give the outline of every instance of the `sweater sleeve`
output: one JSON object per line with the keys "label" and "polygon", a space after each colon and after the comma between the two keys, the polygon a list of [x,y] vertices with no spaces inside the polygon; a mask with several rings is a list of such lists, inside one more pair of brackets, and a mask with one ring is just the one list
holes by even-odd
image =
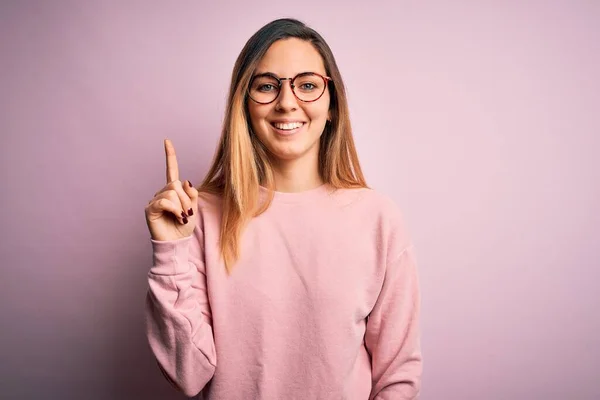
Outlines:
{"label": "sweater sleeve", "polygon": [[148,274],[149,288],[146,298],[146,318],[147,336],[150,347],[159,366],[168,381],[189,397],[196,396],[212,378],[216,367],[216,354],[212,328],[212,318],[206,288],[206,279],[203,252],[201,248],[201,231],[197,228],[192,236],[174,241],[152,241],[153,253],[153,265]]}
{"label": "sweater sleeve", "polygon": [[419,393],[421,384],[422,364],[419,330],[420,298],[419,286],[413,246],[409,245],[387,265],[382,288],[375,305],[368,318],[365,339],[366,347],[371,356],[372,366],[372,389],[368,400],[409,400],[416,399]]}

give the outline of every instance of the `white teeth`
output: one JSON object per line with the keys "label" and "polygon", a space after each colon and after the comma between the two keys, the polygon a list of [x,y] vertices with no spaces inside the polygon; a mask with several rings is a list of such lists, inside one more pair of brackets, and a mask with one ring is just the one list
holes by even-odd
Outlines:
{"label": "white teeth", "polygon": [[285,130],[290,130],[295,129],[300,127],[305,123],[301,122],[295,122],[291,123],[276,123],[272,124],[278,129]]}

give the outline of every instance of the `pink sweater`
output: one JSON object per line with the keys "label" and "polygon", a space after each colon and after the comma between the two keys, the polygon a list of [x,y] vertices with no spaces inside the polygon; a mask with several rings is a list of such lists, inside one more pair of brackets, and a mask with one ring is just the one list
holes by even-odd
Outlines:
{"label": "pink sweater", "polygon": [[341,400],[403,400],[416,398],[420,389],[422,366],[419,331],[420,294],[414,251],[398,209],[389,198],[369,189],[343,189],[333,192],[327,184],[319,188],[299,193],[276,193],[274,201],[265,213],[251,221],[242,237],[240,259],[229,277],[219,256],[218,242],[221,210],[217,196],[200,197],[198,225],[191,237],[169,242],[152,241],[154,264],[148,273],[149,285],[146,307],[148,338],[151,349],[166,377],[191,398],[201,391],[204,399],[233,400]]}

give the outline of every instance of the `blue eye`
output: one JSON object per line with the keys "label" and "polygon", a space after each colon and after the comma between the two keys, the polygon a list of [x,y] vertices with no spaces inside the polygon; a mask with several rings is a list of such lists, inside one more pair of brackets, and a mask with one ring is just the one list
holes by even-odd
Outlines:
{"label": "blue eye", "polygon": [[264,84],[258,87],[258,89],[259,91],[263,92],[270,91],[275,89],[275,86],[271,84]]}

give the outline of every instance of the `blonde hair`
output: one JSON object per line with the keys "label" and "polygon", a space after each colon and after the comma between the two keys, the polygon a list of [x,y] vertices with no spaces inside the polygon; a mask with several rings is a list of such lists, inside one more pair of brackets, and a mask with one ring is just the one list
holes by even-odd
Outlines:
{"label": "blonde hair", "polygon": [[[297,38],[312,43],[323,59],[327,75],[333,79],[329,86],[331,121],[327,123],[320,139],[319,162],[318,169],[323,181],[335,188],[360,188],[367,187],[359,162],[353,139],[345,88],[331,49],[319,34],[298,20],[285,18],[273,21],[263,27],[250,38],[243,48],[234,65],[221,137],[210,168],[198,191],[216,194],[222,198],[222,213],[220,237],[220,249],[228,274],[232,271],[234,264],[240,257],[239,244],[243,230],[250,220],[267,210],[273,199],[274,182],[272,165],[265,147],[252,131],[247,108],[247,88],[258,63],[271,45],[276,41],[289,38]],[[270,196],[264,204],[259,204],[260,190],[261,185],[269,189]]]}

